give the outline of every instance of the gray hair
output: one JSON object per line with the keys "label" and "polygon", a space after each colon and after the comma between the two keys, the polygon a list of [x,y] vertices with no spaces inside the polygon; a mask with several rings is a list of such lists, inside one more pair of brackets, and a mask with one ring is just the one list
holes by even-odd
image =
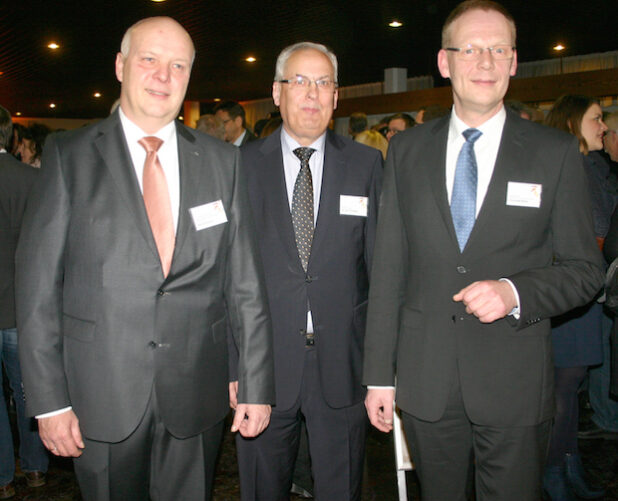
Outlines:
{"label": "gray hair", "polygon": [[338,80],[338,63],[335,54],[325,46],[321,44],[310,42],[299,42],[283,49],[277,58],[275,74],[274,80],[276,81],[284,78],[284,72],[288,61],[292,54],[298,51],[305,50],[315,50],[324,54],[330,61],[334,71],[334,80],[336,84]]}
{"label": "gray hair", "polygon": [[[120,53],[122,54],[122,58],[126,60],[128,56],[130,51],[132,32],[143,23],[150,22],[158,17],[151,17],[149,18],[141,19],[128,28],[125,33],[123,37],[121,42]],[[196,51],[192,40],[189,34],[185,30],[193,48],[193,53],[191,61],[191,66],[195,59]],[[184,30],[184,28],[182,25],[172,18],[162,16],[157,19],[166,19],[175,23]]]}
{"label": "gray hair", "polygon": [[0,106],[0,148],[8,148],[10,145],[12,139],[13,127],[11,116],[9,112],[4,107]]}

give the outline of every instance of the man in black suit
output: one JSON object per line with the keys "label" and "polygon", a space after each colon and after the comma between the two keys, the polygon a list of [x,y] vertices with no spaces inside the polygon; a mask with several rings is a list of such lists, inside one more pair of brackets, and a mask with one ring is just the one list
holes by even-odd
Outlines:
{"label": "man in black suit", "polygon": [[[43,446],[31,418],[26,415],[23,396],[21,371],[18,356],[18,334],[16,329],[14,280],[15,270],[15,251],[28,195],[38,170],[16,160],[7,150],[12,142],[13,132],[11,117],[8,111],[0,105],[0,393],[2,385],[2,365],[7,375],[15,403],[20,441],[20,465],[29,486],[40,486],[44,484],[48,463],[47,452]],[[0,499],[6,499],[16,494],[12,483],[15,470],[15,459],[12,434],[4,397],[0,401]]]}
{"label": "man in black suit", "polygon": [[268,138],[250,143],[242,148],[243,165],[249,180],[249,195],[257,229],[273,326],[275,365],[276,403],[268,429],[255,440],[237,440],[242,499],[268,501],[288,499],[302,416],[306,420],[316,499],[337,501],[359,499],[367,420],[363,402],[365,392],[360,382],[369,270],[371,263],[382,169],[381,153],[326,130],[337,101],[337,59],[324,45],[304,42],[285,48],[278,57],[273,88],[273,100],[280,108],[283,125]]}
{"label": "man in black suit", "polygon": [[17,255],[17,300],[21,358],[28,411],[38,417],[42,441],[54,454],[75,457],[75,469],[85,500],[186,500],[209,499],[216,455],[228,406],[228,362],[226,332],[229,323],[239,348],[239,402],[232,428],[249,437],[260,433],[267,425],[274,393],[271,332],[257,245],[237,149],[174,121],[184,98],[194,57],[194,46],[188,34],[174,19],[161,17],[144,19],[128,29],[116,59],[116,75],[121,84],[120,107],[109,118],[93,126],[49,138],[43,157],[42,172],[27,209]]}
{"label": "man in black suit", "polygon": [[215,106],[214,110],[215,116],[219,118],[223,123],[224,127],[224,140],[235,145],[240,147],[248,142],[255,140],[256,136],[249,131],[246,127],[245,110],[240,104],[233,101],[225,101]]}
{"label": "man in black suit", "polygon": [[585,177],[576,139],[525,120],[504,109],[503,98],[516,69],[515,26],[511,15],[500,5],[489,0],[469,0],[457,6],[445,22],[438,66],[442,75],[451,79],[454,104],[451,114],[397,135],[390,143],[379,220],[369,305],[363,381],[370,386],[366,403],[371,422],[384,432],[391,429],[395,393],[418,472],[423,500],[465,501],[465,489],[472,453],[476,470],[477,500],[538,500],[541,493],[541,477],[554,407],[550,328],[549,318],[590,300],[603,283],[602,259],[595,243]]}

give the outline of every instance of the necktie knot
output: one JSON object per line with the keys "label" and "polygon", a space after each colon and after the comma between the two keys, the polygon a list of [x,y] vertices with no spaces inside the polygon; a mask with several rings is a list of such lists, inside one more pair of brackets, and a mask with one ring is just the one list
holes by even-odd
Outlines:
{"label": "necktie knot", "polygon": [[474,144],[476,141],[482,134],[482,132],[477,129],[473,128],[468,128],[470,129],[467,129],[462,133],[465,139],[468,143]]}
{"label": "necktie knot", "polygon": [[163,143],[163,140],[157,137],[153,136],[146,136],[138,141],[141,146],[145,149],[147,153],[157,152]]}
{"label": "necktie knot", "polygon": [[301,162],[301,166],[305,164],[308,164],[309,160],[312,155],[316,150],[312,148],[306,147],[300,147],[293,150],[294,154],[299,158]]}

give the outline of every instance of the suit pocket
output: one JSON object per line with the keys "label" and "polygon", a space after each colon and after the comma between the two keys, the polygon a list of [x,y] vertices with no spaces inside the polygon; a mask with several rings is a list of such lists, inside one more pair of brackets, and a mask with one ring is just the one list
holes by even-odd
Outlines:
{"label": "suit pocket", "polygon": [[73,339],[84,342],[92,342],[94,339],[96,322],[80,319],[63,313],[63,331],[64,335]]}
{"label": "suit pocket", "polygon": [[211,328],[213,340],[214,344],[222,342],[226,339],[228,327],[228,318],[226,314],[225,316],[213,323]]}

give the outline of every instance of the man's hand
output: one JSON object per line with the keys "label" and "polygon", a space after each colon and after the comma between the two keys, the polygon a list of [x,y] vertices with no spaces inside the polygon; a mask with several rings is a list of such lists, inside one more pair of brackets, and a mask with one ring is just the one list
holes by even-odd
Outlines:
{"label": "man's hand", "polygon": [[43,443],[54,455],[69,457],[79,457],[82,453],[85,446],[81,434],[79,426],[79,422],[75,414],[71,409],[60,414],[54,416],[38,419],[39,433]]}
{"label": "man's hand", "polygon": [[238,381],[233,381],[229,383],[229,404],[232,409],[236,409],[237,405]]}
{"label": "man's hand", "polygon": [[457,302],[462,301],[466,308],[466,313],[475,315],[482,323],[490,323],[494,321],[505,317],[517,306],[516,299],[511,286],[507,281],[487,280],[486,281],[474,282],[463,289],[453,296],[453,300]]}
{"label": "man's hand", "polygon": [[241,435],[247,438],[256,437],[268,426],[271,412],[271,406],[260,404],[245,404],[241,403],[236,405],[236,410],[231,429],[232,432],[239,431]]}
{"label": "man's hand", "polygon": [[390,432],[393,427],[393,410],[394,406],[395,390],[390,388],[381,389],[377,388],[373,388],[368,390],[365,401],[365,405],[371,424],[379,430],[383,432]]}

